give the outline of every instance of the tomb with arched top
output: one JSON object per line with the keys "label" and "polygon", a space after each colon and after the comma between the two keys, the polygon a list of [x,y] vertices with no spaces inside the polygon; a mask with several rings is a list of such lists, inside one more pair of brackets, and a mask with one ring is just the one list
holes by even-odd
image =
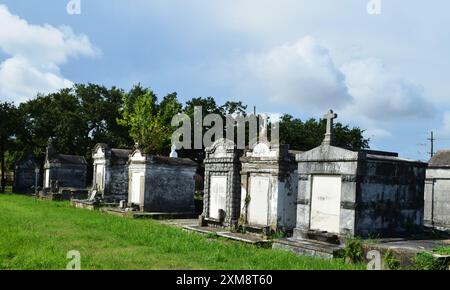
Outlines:
{"label": "tomb with arched top", "polygon": [[206,154],[204,162],[205,166],[204,189],[204,208],[201,220],[201,225],[219,226],[232,228],[236,226],[240,215],[240,202],[241,198],[240,177],[240,163],[239,159],[242,155],[242,150],[238,150],[234,142],[227,139],[219,139],[210,147],[206,148],[205,152]]}

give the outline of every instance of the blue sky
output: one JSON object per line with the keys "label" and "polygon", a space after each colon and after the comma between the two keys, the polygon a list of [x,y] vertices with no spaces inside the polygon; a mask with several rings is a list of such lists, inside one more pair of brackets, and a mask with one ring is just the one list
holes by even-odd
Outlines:
{"label": "blue sky", "polygon": [[91,82],[128,89],[137,82],[150,87],[160,96],[173,91],[178,92],[182,101],[199,96],[214,96],[220,104],[228,100],[241,100],[250,106],[256,105],[259,112],[288,113],[302,118],[322,116],[331,107],[339,114],[339,121],[366,128],[373,148],[399,152],[405,157],[426,160],[429,147],[426,140],[430,131],[435,130],[437,139],[436,148],[441,149],[450,148],[450,34],[450,1],[381,0],[381,13],[375,16],[367,12],[368,0],[317,0],[313,1],[289,0],[156,0],[81,0],[81,15],[69,15],[66,10],[67,0],[0,0],[0,99],[18,102],[31,98],[38,92],[49,92],[76,82]]}

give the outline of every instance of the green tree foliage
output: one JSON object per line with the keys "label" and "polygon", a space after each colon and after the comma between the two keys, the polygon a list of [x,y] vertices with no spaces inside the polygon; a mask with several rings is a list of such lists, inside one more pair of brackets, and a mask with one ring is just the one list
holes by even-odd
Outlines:
{"label": "green tree foliage", "polygon": [[1,169],[1,186],[0,190],[3,194],[5,191],[5,187],[6,183],[5,176],[6,169],[5,162],[5,157],[7,150],[13,147],[13,139],[16,132],[17,127],[18,123],[18,115],[17,108],[11,103],[3,102],[5,103],[0,103],[0,147]]}
{"label": "green tree foliage", "polygon": [[51,136],[54,140],[54,146],[60,152],[68,154],[75,154],[84,156],[90,160],[91,156],[91,149],[98,143],[106,143],[115,147],[128,147],[132,144],[127,128],[118,125],[116,120],[122,113],[118,110],[122,106],[122,91],[114,87],[110,89],[92,84],[86,85],[76,85],[72,88],[64,89],[52,94],[44,95],[39,95],[34,99],[19,105],[21,124],[17,134],[17,149],[23,152],[33,151],[42,160],[48,140]]}
{"label": "green tree foliage", "polygon": [[171,136],[175,129],[171,125],[171,121],[173,116],[181,112],[182,105],[178,102],[176,93],[170,94],[164,97],[162,101],[158,104],[157,96],[148,88],[144,89],[139,85],[133,88],[128,94],[123,94],[123,105],[122,117],[118,119],[118,123],[129,128],[130,135],[144,152],[154,154],[167,154],[170,148]]}
{"label": "green tree foliage", "polygon": [[[289,144],[291,149],[305,151],[310,150],[318,146],[322,143],[326,129],[326,120],[321,120],[311,119],[304,121],[286,114],[281,117],[280,124],[280,143]],[[355,150],[364,149],[369,147],[369,139],[365,139],[363,136],[364,130],[356,127],[351,128],[347,125],[345,126],[340,123],[336,123],[334,127],[334,132],[336,140],[336,146],[342,147],[351,150]]]}
{"label": "green tree foliage", "polygon": [[80,100],[82,120],[86,123],[86,130],[85,134],[90,142],[89,147],[91,148],[98,143],[106,143],[120,148],[124,148],[129,146],[131,142],[127,128],[118,124],[116,120],[122,115],[119,109],[123,107],[123,90],[113,87],[110,90],[102,86],[91,84],[87,85],[77,84],[74,89],[75,94]]}
{"label": "green tree foliage", "polygon": [[195,161],[200,164],[202,164],[205,157],[205,152],[204,148],[200,149],[194,149],[194,128],[201,126],[202,137],[206,131],[211,128],[208,126],[203,126],[203,124],[195,124],[194,115],[194,107],[202,107],[202,118],[209,114],[217,114],[223,116],[223,109],[217,105],[216,101],[213,97],[209,97],[205,98],[197,97],[199,98],[192,98],[191,100],[187,101],[182,111],[187,115],[188,115],[191,121],[191,126],[192,130],[191,135],[192,144],[191,149],[184,149],[179,151],[179,155],[185,158],[189,158]]}
{"label": "green tree foliage", "polygon": [[245,105],[240,101],[236,102],[232,101],[227,101],[224,105],[219,108],[221,112],[221,114],[225,116],[228,115],[239,114],[243,116],[246,116],[247,105]]}

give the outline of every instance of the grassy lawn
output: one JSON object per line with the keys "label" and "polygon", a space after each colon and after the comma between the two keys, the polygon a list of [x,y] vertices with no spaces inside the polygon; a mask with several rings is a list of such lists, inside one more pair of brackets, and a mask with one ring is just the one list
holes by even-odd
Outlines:
{"label": "grassy lawn", "polygon": [[72,208],[67,202],[63,203],[36,200],[30,197],[15,195],[0,195],[0,269],[65,269],[67,262],[66,253],[71,250],[78,250],[81,254],[81,269],[285,269],[354,269],[358,267],[344,264],[340,259],[331,261],[297,256],[287,252],[265,249],[226,240],[211,238],[194,233],[190,233],[149,220],[133,220],[81,209]]}

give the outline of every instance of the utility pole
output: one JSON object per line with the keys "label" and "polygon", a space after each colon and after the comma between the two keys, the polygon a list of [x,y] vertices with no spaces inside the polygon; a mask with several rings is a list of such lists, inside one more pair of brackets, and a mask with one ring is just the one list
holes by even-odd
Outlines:
{"label": "utility pole", "polygon": [[431,157],[431,159],[434,155],[434,141],[436,141],[436,139],[434,137],[434,133],[435,132],[431,131],[431,135],[430,138],[427,139],[430,141],[431,149],[429,153],[430,153]]}

